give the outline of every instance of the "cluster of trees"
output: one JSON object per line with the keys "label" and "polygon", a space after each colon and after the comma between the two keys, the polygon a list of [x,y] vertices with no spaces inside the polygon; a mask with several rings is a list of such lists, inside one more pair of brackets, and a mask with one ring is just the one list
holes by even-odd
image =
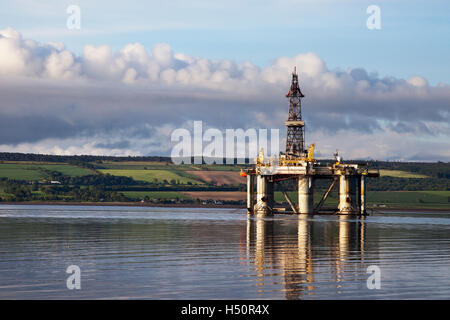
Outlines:
{"label": "cluster of trees", "polygon": [[14,202],[17,201],[51,201],[55,200],[66,201],[100,201],[113,202],[130,201],[123,194],[115,191],[106,190],[103,185],[80,186],[60,185],[47,185],[39,186],[37,182],[34,182],[30,185],[23,181],[18,181],[2,178],[0,181],[0,186],[6,196],[0,197],[0,201]]}
{"label": "cluster of trees", "polygon": [[78,160],[70,160],[69,159],[68,164],[76,166],[93,170],[97,172],[96,167],[95,165],[89,162],[86,162]]}
{"label": "cluster of trees", "polygon": [[91,186],[82,187],[78,186],[46,186],[41,189],[45,194],[53,196],[60,200],[86,201],[99,202],[103,201],[110,202],[118,202],[130,200],[126,198],[123,194],[117,192],[109,191],[105,190],[104,186]]}
{"label": "cluster of trees", "polygon": [[[32,199],[32,191],[30,187],[22,183],[14,181],[10,181],[4,178],[0,180],[0,184],[2,187],[4,193],[9,194],[5,198],[6,201],[24,201],[30,199]],[[0,202],[2,200],[1,196],[0,198]]]}
{"label": "cluster of trees", "polygon": [[60,172],[55,171],[51,171],[43,169],[44,172],[50,176],[52,180],[58,181],[64,185],[70,185],[79,186],[86,185],[90,186],[92,185],[99,186],[97,185],[108,186],[120,185],[125,186],[138,185],[147,184],[144,182],[139,182],[129,177],[121,176],[116,176],[108,174],[94,174],[90,175],[80,176],[73,177],[64,175]]}
{"label": "cluster of trees", "polygon": [[450,190],[450,179],[426,178],[406,178],[386,177],[382,177],[378,178],[371,178],[367,179],[367,189],[370,191],[417,191],[424,190],[443,191]]}

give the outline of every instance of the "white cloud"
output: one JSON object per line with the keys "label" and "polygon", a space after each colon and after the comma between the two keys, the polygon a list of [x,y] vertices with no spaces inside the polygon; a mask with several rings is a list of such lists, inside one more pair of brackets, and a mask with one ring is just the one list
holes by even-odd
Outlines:
{"label": "white cloud", "polygon": [[[86,45],[81,56],[76,56],[60,43],[45,44],[23,39],[17,31],[9,28],[0,32],[0,150],[36,150],[54,153],[86,152],[107,154],[124,152],[134,154],[164,153],[168,149],[154,146],[167,144],[170,135],[167,128],[175,128],[191,120],[203,120],[206,125],[219,128],[279,127],[284,132],[283,121],[287,114],[287,101],[284,96],[288,90],[292,69],[296,65],[304,95],[303,115],[307,123],[307,139],[314,138],[319,150],[330,152],[344,148],[348,157],[385,159],[392,158],[412,159],[426,148],[433,147],[434,151],[430,159],[449,160],[450,85],[430,86],[426,79],[416,75],[409,79],[381,78],[362,69],[329,70],[323,60],[315,53],[302,53],[292,57],[280,57],[267,67],[261,69],[249,62],[237,63],[227,60],[212,60],[173,52],[169,44],[157,44],[149,51],[140,43],[129,44],[116,53],[107,45],[98,46]],[[156,135],[159,140],[150,147],[137,141],[150,141]],[[121,131],[124,136],[112,141],[108,138]],[[95,143],[85,141],[86,137],[95,138]]]}
{"label": "white cloud", "polygon": [[414,76],[410,78],[406,81],[410,84],[417,87],[424,87],[428,86],[428,81],[425,79],[419,76]]}

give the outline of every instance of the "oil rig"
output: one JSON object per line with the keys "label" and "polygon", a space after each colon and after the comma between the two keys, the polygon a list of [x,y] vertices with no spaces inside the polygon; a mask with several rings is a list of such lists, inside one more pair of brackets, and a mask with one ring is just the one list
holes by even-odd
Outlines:
{"label": "oil rig", "polygon": [[[289,109],[288,118],[285,124],[287,129],[286,150],[277,157],[265,160],[262,148],[252,168],[241,171],[241,175],[247,177],[247,214],[265,214],[270,215],[276,213],[307,214],[331,214],[366,215],[366,177],[379,177],[379,172],[371,172],[365,167],[359,164],[343,163],[336,151],[333,164],[320,164],[314,157],[315,144],[311,144],[306,150],[304,136],[305,123],[302,119],[302,112],[301,101],[304,96],[300,88],[296,68],[294,69],[290,88],[286,96],[289,100]],[[281,181],[294,180],[298,188],[298,198],[297,205],[292,201],[287,192],[282,191],[289,207],[274,207],[274,187],[277,183],[282,190]],[[314,194],[314,182],[319,179],[326,179],[330,181],[329,187],[321,197],[320,201],[314,206],[313,198]],[[322,206],[337,183],[339,187],[339,198],[337,208],[326,208]]]}

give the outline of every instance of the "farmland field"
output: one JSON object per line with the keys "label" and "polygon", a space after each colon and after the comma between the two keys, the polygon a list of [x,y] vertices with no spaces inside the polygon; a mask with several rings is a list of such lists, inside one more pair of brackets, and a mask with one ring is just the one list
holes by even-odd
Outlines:
{"label": "farmland field", "polygon": [[138,181],[153,182],[155,178],[160,182],[167,180],[169,183],[172,179],[180,181],[181,184],[186,184],[189,182],[193,184],[203,184],[203,182],[187,177],[178,173],[174,171],[164,170],[134,170],[112,169],[100,169],[99,171],[105,174],[107,173],[112,175],[119,176],[123,176],[130,177]]}
{"label": "farmland field", "polygon": [[185,171],[188,173],[193,175],[201,180],[209,183],[212,182],[216,182],[219,186],[224,184],[235,185],[244,184],[246,183],[246,179],[240,176],[240,172],[228,171]]}
{"label": "farmland field", "polygon": [[47,175],[36,167],[35,165],[27,165],[5,164],[0,164],[0,177],[11,179],[20,180],[39,180],[47,178]]}
{"label": "farmland field", "polygon": [[[336,200],[338,199],[331,194],[330,195],[324,204],[326,206],[337,206],[338,201]],[[275,192],[274,193],[274,200],[277,202],[283,202],[287,203],[286,199],[281,191],[277,191]],[[292,202],[296,203],[297,205],[298,200],[298,196],[296,191],[288,191],[287,193]],[[320,200],[322,196],[325,191],[316,191],[314,194],[314,203],[317,204]]]}
{"label": "farmland field", "polygon": [[73,176],[71,177],[93,174],[95,173],[91,170],[82,168],[68,164],[59,164],[37,163],[29,163],[25,164],[21,163],[2,163],[0,166],[0,177],[5,177],[10,179],[23,180],[39,180],[48,178],[47,174],[43,170],[43,169],[52,171],[56,171],[68,176]]}
{"label": "farmland field", "polygon": [[428,178],[428,176],[421,174],[417,174],[399,170],[387,170],[381,169],[380,172],[380,176],[386,176],[400,178]]}
{"label": "farmland field", "polygon": [[369,192],[367,195],[367,202],[370,204],[384,204],[390,207],[423,207],[450,208],[450,191],[388,191],[384,192],[381,191],[377,192]]}

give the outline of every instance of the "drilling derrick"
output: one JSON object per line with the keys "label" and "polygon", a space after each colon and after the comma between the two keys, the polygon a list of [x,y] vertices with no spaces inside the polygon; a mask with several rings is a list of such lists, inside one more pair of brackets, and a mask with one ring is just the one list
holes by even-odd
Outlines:
{"label": "drilling derrick", "polygon": [[304,156],[306,152],[304,145],[304,121],[302,120],[301,107],[301,100],[304,96],[301,91],[299,85],[298,80],[298,76],[296,72],[296,68],[294,68],[294,72],[292,73],[292,77],[291,86],[289,91],[286,95],[287,98],[289,98],[289,110],[288,119],[285,123],[287,128],[286,151],[286,155],[299,157]]}

